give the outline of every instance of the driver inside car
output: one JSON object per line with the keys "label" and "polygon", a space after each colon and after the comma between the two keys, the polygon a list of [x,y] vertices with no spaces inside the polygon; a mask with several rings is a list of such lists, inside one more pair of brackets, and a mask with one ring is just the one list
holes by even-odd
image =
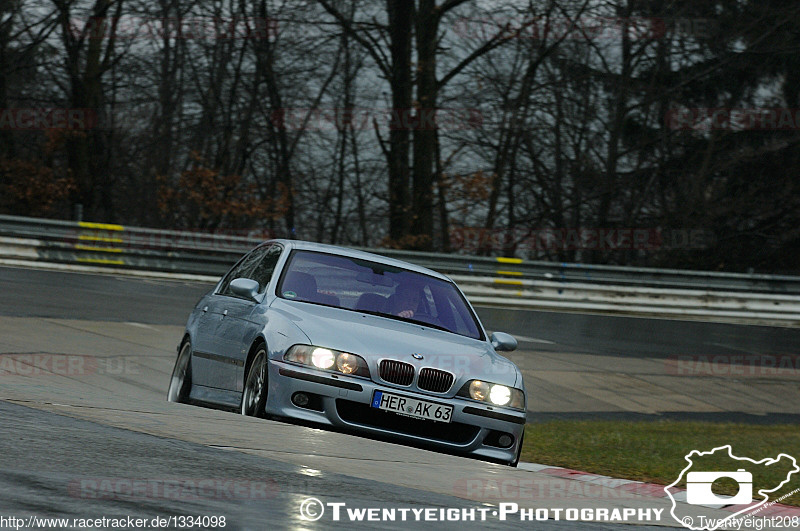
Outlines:
{"label": "driver inside car", "polygon": [[390,308],[390,313],[405,318],[413,318],[419,310],[420,296],[421,289],[415,285],[406,283],[402,283],[397,286],[394,294],[389,298]]}

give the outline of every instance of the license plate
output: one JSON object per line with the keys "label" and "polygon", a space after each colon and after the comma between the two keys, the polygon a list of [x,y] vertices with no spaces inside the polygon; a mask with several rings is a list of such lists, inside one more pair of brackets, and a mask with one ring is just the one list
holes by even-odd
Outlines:
{"label": "license plate", "polygon": [[451,422],[453,409],[453,406],[440,404],[398,395],[388,393],[381,391],[375,391],[372,400],[371,407],[386,411],[390,411],[402,415],[422,419],[447,423]]}

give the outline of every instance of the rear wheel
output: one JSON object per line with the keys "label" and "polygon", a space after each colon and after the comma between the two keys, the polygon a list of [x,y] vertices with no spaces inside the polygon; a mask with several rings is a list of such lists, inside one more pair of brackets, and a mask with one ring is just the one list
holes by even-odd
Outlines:
{"label": "rear wheel", "polygon": [[264,418],[266,417],[265,407],[268,389],[267,362],[267,356],[265,347],[261,344],[256,352],[246,376],[241,405],[241,412],[243,415]]}
{"label": "rear wheel", "polygon": [[189,340],[186,340],[180,350],[173,371],[168,392],[168,401],[175,402],[188,403],[192,383],[191,368],[191,344]]}

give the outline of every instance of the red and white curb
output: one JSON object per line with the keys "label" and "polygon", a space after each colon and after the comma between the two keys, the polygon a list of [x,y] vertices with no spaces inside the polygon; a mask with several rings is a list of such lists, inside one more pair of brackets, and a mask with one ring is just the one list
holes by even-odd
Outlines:
{"label": "red and white curb", "polygon": [[[658,498],[666,498],[665,485],[656,484],[616,478],[564,468],[534,463],[520,462],[517,468],[521,470],[525,470],[556,477],[595,484],[611,489],[617,489],[637,495]],[[789,517],[800,516],[800,507],[791,506],[769,502],[748,515],[755,517],[767,517],[774,516]],[[709,505],[704,507],[713,508],[735,513],[744,509],[748,506],[734,505],[721,506],[717,505]],[[686,502],[686,490],[673,488],[673,498],[677,501]]]}

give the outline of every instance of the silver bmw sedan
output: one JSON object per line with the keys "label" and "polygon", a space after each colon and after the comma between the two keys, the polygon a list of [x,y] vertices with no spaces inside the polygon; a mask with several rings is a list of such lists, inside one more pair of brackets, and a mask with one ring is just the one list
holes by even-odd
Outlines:
{"label": "silver bmw sedan", "polygon": [[497,332],[488,337],[473,308],[455,283],[442,274],[409,263],[351,249],[299,241],[275,240],[264,242],[243,257],[193,309],[181,341],[168,392],[168,400],[237,410],[248,416],[293,420],[384,438],[515,466],[519,460],[526,417],[526,397],[522,375],[516,366],[496,352],[514,350],[518,344],[512,336]]}

